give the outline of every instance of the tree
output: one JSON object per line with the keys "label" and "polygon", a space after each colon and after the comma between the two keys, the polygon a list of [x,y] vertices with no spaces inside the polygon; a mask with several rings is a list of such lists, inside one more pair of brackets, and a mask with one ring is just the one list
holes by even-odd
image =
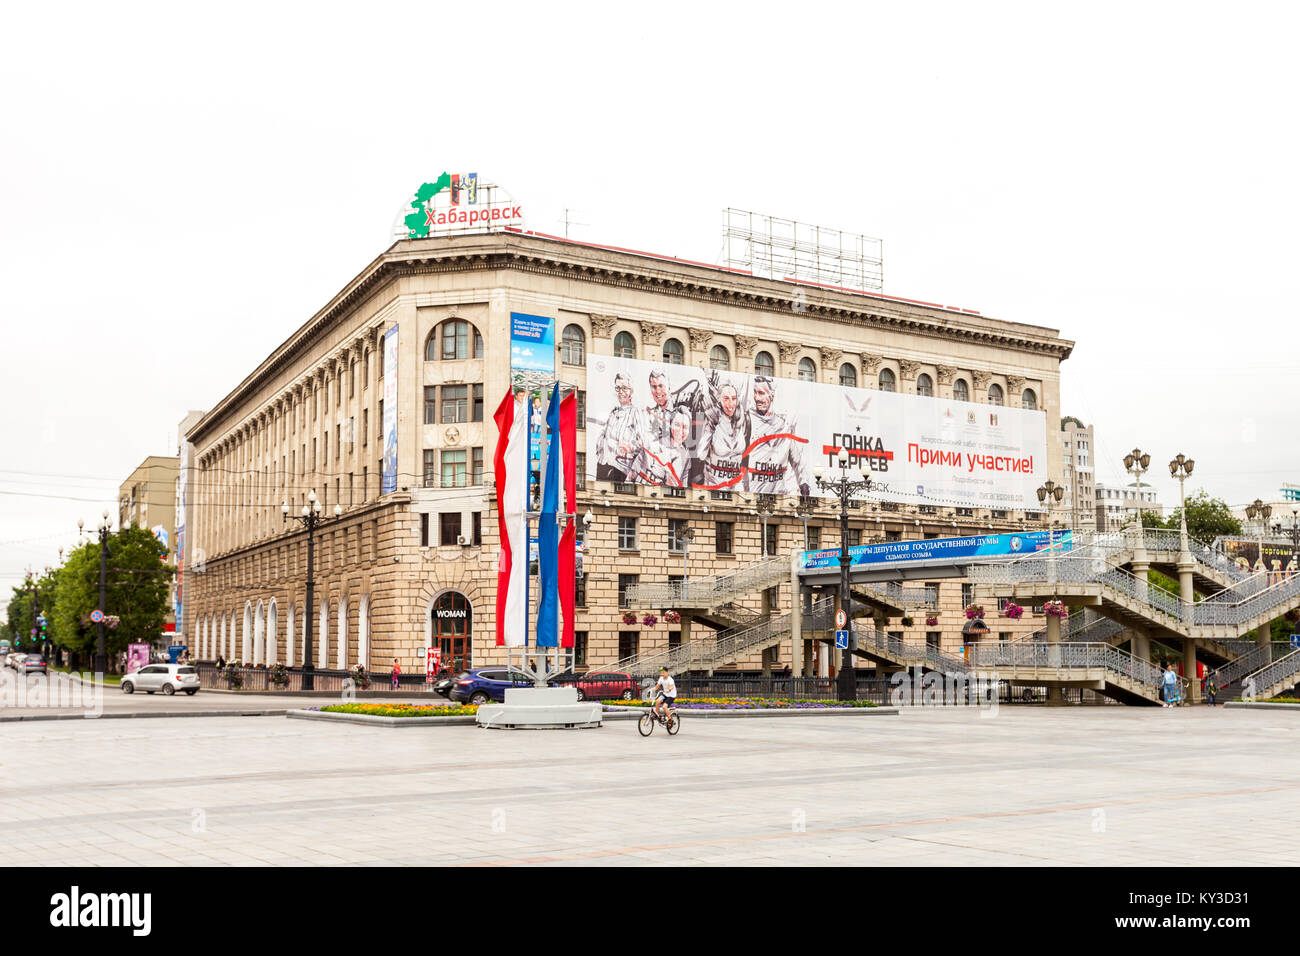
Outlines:
{"label": "tree", "polygon": [[[117,627],[105,627],[105,649],[110,661],[130,643],[153,643],[162,633],[168,606],[172,570],[162,561],[165,550],[160,541],[143,528],[127,527],[109,536],[106,581],[106,615],[119,617]],[[73,551],[61,570],[54,609],[54,621],[57,644],[79,654],[94,654],[98,626],[90,621],[90,613],[99,607],[100,543],[92,540]]]}
{"label": "tree", "polygon": [[[37,613],[43,614],[48,622],[44,637],[54,639],[53,610],[57,592],[59,570],[47,569],[45,573],[31,581],[31,590],[26,584],[14,587],[8,605],[5,623],[0,634],[25,652],[31,652],[40,649],[42,637],[39,625],[35,623]],[[36,641],[32,642],[31,631],[35,627],[37,631]]]}
{"label": "tree", "polygon": [[[1233,515],[1228,505],[1222,499],[1211,497],[1204,487],[1186,499],[1187,526],[1189,537],[1209,544],[1222,535],[1238,535],[1242,533],[1241,524]],[[1163,526],[1170,529],[1180,529],[1182,508],[1174,508],[1166,519]]]}

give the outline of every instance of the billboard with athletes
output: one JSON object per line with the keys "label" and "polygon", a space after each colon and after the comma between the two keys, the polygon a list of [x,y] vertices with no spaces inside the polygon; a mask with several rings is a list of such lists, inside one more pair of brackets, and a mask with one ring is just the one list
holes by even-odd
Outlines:
{"label": "billboard with athletes", "polygon": [[587,464],[589,479],[782,495],[820,495],[812,474],[816,466],[833,467],[840,447],[848,450],[854,464],[866,463],[877,485],[870,496],[877,500],[994,509],[1039,510],[1036,490],[1046,477],[1046,417],[1043,412],[619,358],[588,355]]}

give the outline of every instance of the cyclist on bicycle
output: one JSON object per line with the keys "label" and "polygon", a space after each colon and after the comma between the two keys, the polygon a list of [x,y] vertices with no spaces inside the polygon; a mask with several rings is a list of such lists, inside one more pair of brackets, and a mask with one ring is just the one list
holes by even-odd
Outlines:
{"label": "cyclist on bicycle", "polygon": [[674,705],[677,694],[676,686],[666,667],[661,667],[660,674],[655,686],[657,696],[653,708],[654,713],[659,717],[666,719],[669,708]]}

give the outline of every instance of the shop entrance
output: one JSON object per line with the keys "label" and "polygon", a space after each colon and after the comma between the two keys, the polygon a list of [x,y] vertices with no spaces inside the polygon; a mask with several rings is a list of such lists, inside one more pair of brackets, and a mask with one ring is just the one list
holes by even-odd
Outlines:
{"label": "shop entrance", "polygon": [[443,666],[457,673],[472,668],[472,608],[467,598],[459,592],[449,591],[439,596],[431,609],[433,646],[441,649]]}

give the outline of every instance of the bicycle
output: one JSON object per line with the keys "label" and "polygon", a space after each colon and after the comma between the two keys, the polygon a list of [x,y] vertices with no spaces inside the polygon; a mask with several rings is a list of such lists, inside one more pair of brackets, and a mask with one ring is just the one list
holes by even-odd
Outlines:
{"label": "bicycle", "polygon": [[638,721],[638,730],[642,736],[648,736],[652,734],[656,724],[663,724],[668,734],[673,735],[677,734],[680,728],[680,721],[675,707],[668,707],[666,715],[662,716],[651,710],[641,715]]}

